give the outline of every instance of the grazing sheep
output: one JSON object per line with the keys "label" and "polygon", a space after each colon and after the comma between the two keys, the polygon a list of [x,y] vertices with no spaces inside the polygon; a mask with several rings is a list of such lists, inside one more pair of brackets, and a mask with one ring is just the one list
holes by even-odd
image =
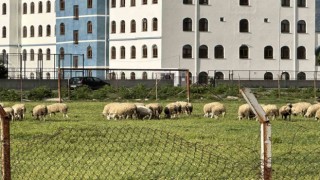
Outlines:
{"label": "grazing sheep", "polygon": [[67,117],[68,119],[68,106],[66,104],[62,103],[55,103],[47,106],[48,112],[48,113],[50,116],[50,118],[52,114],[59,113],[59,112],[63,114],[63,117]]}
{"label": "grazing sheep", "polygon": [[249,104],[243,104],[239,106],[238,111],[238,119],[240,120],[245,118],[249,120],[250,119],[254,118],[255,116],[254,112],[251,109]]}
{"label": "grazing sheep", "polygon": [[145,106],[145,104],[143,103],[138,102],[134,103],[136,106]]}
{"label": "grazing sheep", "polygon": [[26,112],[26,108],[24,104],[16,104],[12,106],[12,108],[14,111],[14,119],[16,119],[20,120],[24,119],[25,114]]}
{"label": "grazing sheep", "polygon": [[304,117],[311,118],[309,117],[314,117],[316,113],[317,110],[320,109],[320,103],[316,103],[318,104],[314,104],[309,107],[308,107],[307,111],[304,116]]}
{"label": "grazing sheep", "polygon": [[31,112],[32,114],[32,116],[36,117],[37,120],[39,120],[43,119],[45,122],[45,118],[48,113],[48,110],[46,105],[39,105],[35,106]]}
{"label": "grazing sheep", "polygon": [[274,104],[268,104],[266,105],[261,105],[261,106],[265,112],[265,113],[267,117],[272,119],[272,120],[276,119],[279,115],[279,111],[278,107]]}
{"label": "grazing sheep", "polygon": [[184,101],[177,101],[176,103],[180,105],[181,107],[181,113],[184,113],[188,115],[191,115],[193,108],[192,104]]}
{"label": "grazing sheep", "polygon": [[148,118],[149,120],[151,119],[153,115],[153,111],[150,109],[144,106],[139,106],[138,104],[137,109],[137,118],[140,119],[144,119]]}
{"label": "grazing sheep", "polygon": [[8,115],[9,119],[11,119],[13,122],[14,118],[14,112],[13,108],[9,107],[5,107],[3,108],[7,115]]}
{"label": "grazing sheep", "polygon": [[103,111],[102,110],[102,115],[107,118],[109,116],[110,112],[110,108],[115,105],[119,104],[121,103],[116,103],[118,102],[114,103],[110,103],[105,105]]}
{"label": "grazing sheep", "polygon": [[153,116],[152,118],[160,119],[160,114],[161,114],[163,110],[163,106],[161,104],[157,103],[149,103],[151,104],[147,104],[146,107],[152,110],[152,116]]}
{"label": "grazing sheep", "polygon": [[181,106],[180,106],[176,103],[170,103],[166,105],[164,109],[165,117],[168,118],[173,118],[178,117],[176,116],[180,113],[178,112],[181,112]]}
{"label": "grazing sheep", "polygon": [[292,105],[290,104],[288,104],[279,108],[279,114],[280,114],[282,119],[286,120],[288,116],[290,121],[291,119],[292,109]]}
{"label": "grazing sheep", "polygon": [[204,117],[208,117],[213,118],[213,116],[216,120],[220,115],[223,117],[224,117],[226,113],[226,109],[224,105],[222,103],[218,102],[213,102],[211,103],[205,104],[203,108],[204,116]]}
{"label": "grazing sheep", "polygon": [[317,120],[317,122],[320,118],[320,109],[318,109],[315,114],[315,120]]}
{"label": "grazing sheep", "polygon": [[311,103],[305,102],[300,102],[292,104],[292,114],[295,116],[299,115],[304,116],[306,114],[307,110],[311,105]]}
{"label": "grazing sheep", "polygon": [[109,115],[107,115],[107,119],[126,119],[133,118],[137,113],[137,106],[133,103],[120,103],[112,105],[109,109]]}

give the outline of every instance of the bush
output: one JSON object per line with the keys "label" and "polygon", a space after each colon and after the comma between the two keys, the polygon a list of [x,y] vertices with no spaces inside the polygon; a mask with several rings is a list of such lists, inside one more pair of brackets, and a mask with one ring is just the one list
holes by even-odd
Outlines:
{"label": "bush", "polygon": [[108,99],[115,99],[118,97],[117,93],[117,89],[113,88],[115,87],[110,86],[106,85],[108,86],[104,86],[104,87],[99,89],[92,92],[92,97],[95,99],[103,100]]}
{"label": "bush", "polygon": [[45,86],[41,86],[36,88],[35,88],[31,90],[27,93],[27,98],[30,100],[42,100],[46,98],[51,98],[53,97],[53,93],[52,90]]}
{"label": "bush", "polygon": [[20,94],[18,94],[15,90],[3,89],[1,87],[0,92],[0,101],[19,101],[20,99]]}
{"label": "bush", "polygon": [[88,86],[82,86],[80,87],[79,87],[72,91],[70,97],[71,95],[71,99],[78,100],[85,100],[92,99],[92,93],[93,89],[92,91]]}

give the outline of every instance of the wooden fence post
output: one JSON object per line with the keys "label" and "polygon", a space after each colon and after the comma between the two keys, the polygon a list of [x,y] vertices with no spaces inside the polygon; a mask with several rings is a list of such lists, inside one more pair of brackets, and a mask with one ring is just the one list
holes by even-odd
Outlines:
{"label": "wooden fence post", "polygon": [[1,139],[2,145],[1,143],[2,149],[2,179],[5,180],[11,180],[11,176],[10,157],[10,125],[9,118],[1,105],[0,107],[0,111],[1,129]]}

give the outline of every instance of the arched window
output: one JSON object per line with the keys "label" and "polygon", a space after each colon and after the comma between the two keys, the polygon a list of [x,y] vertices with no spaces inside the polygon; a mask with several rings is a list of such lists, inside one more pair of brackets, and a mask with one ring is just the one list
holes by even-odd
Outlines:
{"label": "arched window", "polygon": [[113,73],[110,73],[110,77],[111,75],[110,79],[115,80],[116,79],[116,75],[115,72],[111,72]]}
{"label": "arched window", "polygon": [[153,31],[157,31],[158,29],[158,22],[157,18],[153,18],[152,22],[153,26]]}
{"label": "arched window", "polygon": [[284,7],[290,7],[290,0],[282,0],[281,2],[281,6]]}
{"label": "arched window", "polygon": [[111,33],[116,33],[116,23],[117,22],[113,21],[111,23]]}
{"label": "arched window", "polygon": [[273,74],[270,72],[266,72],[264,75],[264,80],[273,80]]}
{"label": "arched window", "polygon": [[46,74],[46,79],[50,79],[50,73],[48,71]]}
{"label": "arched window", "polygon": [[38,36],[41,37],[43,36],[43,30],[41,25],[39,25],[38,30]]}
{"label": "arched window", "polygon": [[152,56],[153,58],[157,58],[158,56],[158,50],[157,45],[153,45],[152,48],[152,54],[153,52]]}
{"label": "arched window", "polygon": [[306,80],[306,74],[303,72],[299,72],[297,75],[297,79],[300,80]]}
{"label": "arched window", "polygon": [[30,7],[30,13],[33,14],[34,14],[35,10],[35,6],[34,2],[31,2]]}
{"label": "arched window", "polygon": [[34,26],[31,26],[30,29],[30,37],[34,37]]}
{"label": "arched window", "polygon": [[59,51],[60,55],[59,58],[60,56],[60,60],[64,60],[65,54],[64,49],[62,46]]}
{"label": "arched window", "polygon": [[207,32],[208,30],[208,20],[204,18],[201,18],[199,21],[199,31],[202,32]]}
{"label": "arched window", "polygon": [[135,59],[136,57],[136,50],[135,46],[131,46],[131,59]]}
{"label": "arched window", "polygon": [[126,47],[122,46],[120,48],[120,57],[121,59],[125,59],[125,48]]}
{"label": "arched window", "polygon": [[39,49],[38,52],[38,60],[43,60],[43,54],[42,49]]}
{"label": "arched window", "polygon": [[66,24],[62,23],[60,25],[60,35],[65,35],[65,25]]}
{"label": "arched window", "polygon": [[241,21],[240,19],[239,26],[239,32],[249,32],[249,23],[247,19],[242,19]]}
{"label": "arched window", "polygon": [[34,50],[32,48],[30,51],[30,60],[33,61],[34,61]]}
{"label": "arched window", "polygon": [[183,4],[192,4],[193,2],[193,0],[183,0]]}
{"label": "arched window", "polygon": [[87,59],[92,59],[92,55],[93,55],[91,46],[88,46],[87,49]]}
{"label": "arched window", "polygon": [[125,80],[125,73],[123,72],[121,72],[121,78],[120,76],[121,80]]}
{"label": "arched window", "polygon": [[205,45],[201,45],[199,48],[199,58],[208,58],[208,47]]}
{"label": "arched window", "polygon": [[306,7],[306,0],[297,0],[297,6],[300,7]]}
{"label": "arched window", "polygon": [[135,20],[131,20],[131,31],[132,33],[136,32],[136,21]]}
{"label": "arched window", "polygon": [[38,13],[42,13],[43,9],[43,6],[41,0],[38,4]]}
{"label": "arched window", "polygon": [[281,33],[289,33],[290,31],[290,24],[288,20],[284,20],[282,21],[281,22]]}
{"label": "arched window", "polygon": [[267,59],[273,59],[273,50],[272,46],[266,46],[264,49],[264,58]]}
{"label": "arched window", "polygon": [[6,26],[2,27],[2,38],[6,38],[6,33],[7,35],[6,31],[6,27],[4,27]]}
{"label": "arched window", "polygon": [[221,72],[216,72],[214,78],[214,79],[218,79],[223,80],[224,78],[224,74]]}
{"label": "arched window", "polygon": [[120,23],[120,33],[125,33],[125,22],[123,19]]}
{"label": "arched window", "polygon": [[239,52],[239,58],[242,59],[248,59],[249,57],[249,49],[247,45],[242,45],[241,47],[240,45]]}
{"label": "arched window", "polygon": [[116,48],[115,47],[111,47],[111,59],[116,59]]}
{"label": "arched window", "polygon": [[87,23],[87,33],[90,34],[92,33],[92,23],[93,22],[89,21]]}
{"label": "arched window", "polygon": [[290,59],[290,50],[288,46],[285,46],[281,47],[281,59]]}
{"label": "arched window", "polygon": [[190,45],[184,45],[183,48],[182,53],[182,57],[185,58],[192,58],[192,46]]}
{"label": "arched window", "polygon": [[190,18],[185,18],[183,21],[183,31],[192,31],[192,19]]}
{"label": "arched window", "polygon": [[46,60],[50,60],[51,58],[51,51],[48,47],[46,50]]}
{"label": "arched window", "polygon": [[4,2],[2,5],[2,14],[5,15],[6,13],[6,8],[7,10],[6,5]]}
{"label": "arched window", "polygon": [[135,80],[135,73],[133,72],[130,73],[130,78],[131,80]]}
{"label": "arched window", "polygon": [[30,75],[30,79],[34,79],[35,77],[33,72],[31,72]]}
{"label": "arched window", "polygon": [[23,28],[23,37],[27,37],[27,27],[25,25]]}
{"label": "arched window", "polygon": [[60,7],[60,11],[64,11],[65,9],[65,0],[60,0],[60,4],[59,2]]}
{"label": "arched window", "polygon": [[142,58],[147,58],[148,54],[147,51],[147,47],[148,46],[144,45],[142,47]]}
{"label": "arched window", "polygon": [[288,72],[283,72],[281,75],[281,80],[289,80],[290,78],[290,76]]}
{"label": "arched window", "polygon": [[87,8],[92,8],[93,4],[92,0],[87,0]]}
{"label": "arched window", "polygon": [[208,73],[204,72],[200,72],[199,74],[199,78],[198,83],[201,84],[207,84],[208,82]]}
{"label": "arched window", "polygon": [[214,51],[214,55],[216,59],[220,59],[224,58],[224,47],[221,45],[217,45],[216,47],[215,45]]}
{"label": "arched window", "polygon": [[297,24],[297,32],[300,33],[306,33],[306,22],[303,20],[299,20]]}
{"label": "arched window", "polygon": [[47,13],[51,12],[51,3],[52,2],[48,1],[46,3],[46,11]]}
{"label": "arched window", "polygon": [[199,4],[202,5],[208,5],[208,0],[199,0]]}
{"label": "arched window", "polygon": [[305,47],[301,46],[297,48],[297,59],[306,59],[306,51]]}
{"label": "arched window", "polygon": [[27,3],[23,3],[23,14],[27,14]]}
{"label": "arched window", "polygon": [[47,25],[46,30],[46,34],[47,36],[51,36],[51,26],[49,25]]}
{"label": "arched window", "polygon": [[147,21],[147,20],[145,17],[142,21],[142,31],[147,31],[147,26],[148,28],[147,24],[148,26]]}
{"label": "arched window", "polygon": [[147,72],[143,72],[142,74],[142,78],[143,80],[147,80],[148,79],[147,76]]}
{"label": "arched window", "polygon": [[23,56],[23,61],[26,61],[27,59],[27,52],[25,48],[23,51],[23,55],[22,58]]}

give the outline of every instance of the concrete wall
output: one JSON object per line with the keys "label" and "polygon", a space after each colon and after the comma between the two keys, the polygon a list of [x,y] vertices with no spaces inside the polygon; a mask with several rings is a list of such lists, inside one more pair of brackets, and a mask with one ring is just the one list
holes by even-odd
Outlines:
{"label": "concrete wall", "polygon": [[[240,87],[241,86],[254,88],[260,87],[269,88],[278,88],[278,80],[242,80],[239,82],[240,81],[234,80],[216,80],[214,84],[216,85],[214,86],[218,86],[223,84],[234,85],[238,86],[240,82]],[[314,87],[314,81],[310,80],[280,80],[279,83],[281,88],[293,88],[293,87],[297,88]],[[320,82],[318,79],[316,82],[316,87],[319,88],[320,88]]]}

